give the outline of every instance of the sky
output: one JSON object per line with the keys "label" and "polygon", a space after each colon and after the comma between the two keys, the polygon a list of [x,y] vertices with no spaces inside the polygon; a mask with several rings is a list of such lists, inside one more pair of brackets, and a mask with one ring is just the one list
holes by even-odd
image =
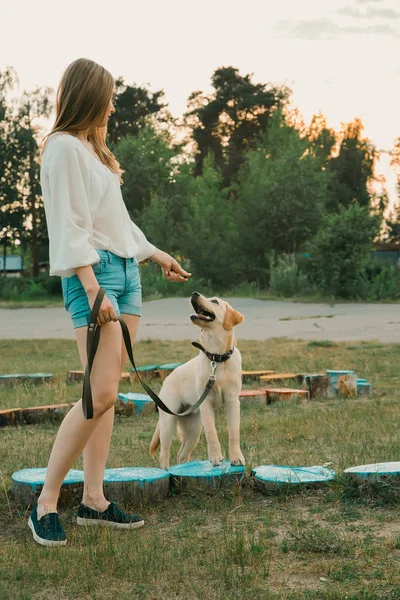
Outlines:
{"label": "sky", "polygon": [[[293,90],[292,102],[309,122],[314,113],[322,112],[327,118],[328,125],[340,131],[341,124],[360,116],[365,126],[364,134],[381,150],[391,150],[400,131],[400,0],[196,0],[152,0],[148,2],[133,0],[71,0],[61,3],[50,0],[20,0],[12,5],[8,0],[8,6],[2,9],[0,28],[0,71],[11,65],[19,76],[18,94],[44,86],[56,90],[62,73],[68,64],[79,57],[91,58],[108,69],[116,79],[121,76],[127,84],[146,85],[153,91],[163,89],[172,114],[179,117],[185,110],[188,96],[194,91],[212,92],[211,77],[217,67],[234,66],[242,75],[251,74],[254,83],[285,84]],[[395,198],[395,175],[389,168],[389,157],[384,153],[376,171],[385,175],[392,202]]]}

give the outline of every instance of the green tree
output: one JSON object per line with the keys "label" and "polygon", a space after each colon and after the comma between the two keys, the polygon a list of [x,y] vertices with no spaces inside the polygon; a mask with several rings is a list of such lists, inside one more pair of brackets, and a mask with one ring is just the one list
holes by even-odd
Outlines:
{"label": "green tree", "polygon": [[6,268],[6,263],[7,247],[19,244],[23,231],[23,225],[25,216],[21,206],[20,198],[20,194],[17,188],[18,176],[18,172],[16,168],[15,152],[15,148],[12,137],[13,129],[13,124],[11,116],[11,110],[7,102],[7,93],[14,88],[18,81],[17,73],[11,68],[7,68],[4,72],[0,72],[0,154],[1,158],[0,163],[0,244],[2,245],[4,262],[4,271]]}
{"label": "green tree", "polygon": [[197,148],[194,172],[195,176],[201,175],[205,158],[209,152],[213,152],[215,161],[223,176],[223,185],[228,186],[235,178],[248,150],[255,147],[261,133],[267,130],[270,117],[275,108],[286,103],[290,92],[286,87],[276,88],[268,84],[254,84],[251,80],[251,75],[240,76],[238,69],[231,67],[223,67],[215,70],[211,80],[215,92],[208,96],[199,91],[194,92],[189,98],[187,111],[185,115],[185,125],[192,130],[192,136]]}
{"label": "green tree", "polygon": [[11,138],[15,159],[14,168],[18,181],[19,201],[20,209],[24,215],[24,228],[21,234],[21,241],[24,246],[29,246],[32,259],[32,276],[39,276],[40,245],[48,246],[48,236],[40,182],[40,164],[38,140],[41,130],[40,126],[35,125],[35,120],[42,117],[49,117],[52,107],[49,96],[51,90],[47,88],[43,89],[36,88],[31,92],[24,91],[20,99],[16,113],[13,119],[13,128]]}
{"label": "green tree", "polygon": [[158,247],[164,248],[169,252],[179,256],[192,247],[190,243],[192,232],[191,222],[193,215],[191,209],[190,198],[194,193],[195,181],[192,174],[192,163],[186,161],[174,166],[174,177],[159,190],[151,192],[149,202],[145,204],[140,216],[141,225],[148,239]]}
{"label": "green tree", "polygon": [[358,202],[354,202],[347,207],[339,206],[338,213],[326,214],[320,228],[308,246],[310,257],[304,261],[304,266],[312,282],[322,291],[340,298],[357,298],[361,296],[360,290],[363,283],[362,278],[362,271],[369,259],[374,239],[379,235],[382,217],[371,212],[369,206],[361,206]]}
{"label": "green tree", "polygon": [[298,251],[316,232],[320,224],[325,202],[329,175],[322,167],[323,161],[309,150],[309,143],[306,137],[300,137],[298,130],[287,124],[283,114],[277,111],[271,120],[269,131],[256,150],[250,151],[246,156],[246,162],[240,172],[236,192],[237,198],[236,213],[239,235],[239,244],[238,249],[243,258],[248,278],[266,284],[268,277],[268,264],[270,252],[291,254]]}
{"label": "green tree", "polygon": [[175,171],[179,162],[179,157],[171,139],[170,133],[166,130],[157,129],[156,124],[148,117],[143,127],[136,136],[128,135],[121,139],[113,151],[124,170],[122,191],[125,202],[132,219],[140,226],[142,211],[150,204],[151,198],[155,195],[162,197],[168,196],[170,184],[174,179]]}
{"label": "green tree", "polygon": [[332,174],[328,197],[327,208],[330,212],[336,212],[340,206],[347,207],[356,200],[361,206],[370,207],[372,202],[380,207],[381,201],[374,196],[371,190],[371,185],[374,180],[374,170],[375,162],[378,157],[377,151],[373,144],[366,138],[362,137],[363,126],[360,119],[355,119],[354,121],[346,125],[342,131],[340,145],[338,154],[329,161],[329,169]]}
{"label": "green tree", "polygon": [[50,111],[49,90],[37,89],[30,93],[25,91],[20,98],[10,103],[5,102],[7,90],[13,89],[18,79],[14,69],[8,69],[0,75],[0,115],[2,120],[0,130],[0,239],[3,246],[3,254],[6,255],[6,245],[15,246],[21,244],[23,248],[29,247],[32,255],[33,275],[39,275],[39,245],[47,236],[40,184],[40,168],[38,154],[38,145],[36,139],[40,128],[34,125],[34,120],[39,117],[47,117]]}
{"label": "green tree", "polygon": [[121,77],[116,80],[116,86],[115,111],[110,117],[108,123],[107,134],[110,147],[116,145],[126,136],[130,135],[136,137],[143,126],[143,121],[149,116],[156,115],[159,121],[168,121],[170,117],[169,113],[165,110],[167,105],[163,102],[164,96],[164,90],[150,92],[147,88],[133,85],[132,86],[126,85]]}
{"label": "green tree", "polygon": [[211,282],[216,290],[229,289],[242,278],[243,260],[237,251],[238,243],[238,234],[230,197],[228,190],[222,187],[222,174],[216,165],[214,155],[210,152],[204,162],[202,175],[196,178],[192,186],[189,211],[189,219],[187,223],[188,232],[183,241],[183,252],[191,261],[191,270],[196,276]]}

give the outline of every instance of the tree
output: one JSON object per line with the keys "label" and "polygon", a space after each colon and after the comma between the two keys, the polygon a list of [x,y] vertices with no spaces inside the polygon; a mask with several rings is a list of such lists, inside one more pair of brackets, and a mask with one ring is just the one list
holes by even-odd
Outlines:
{"label": "tree", "polygon": [[48,117],[51,109],[49,94],[51,90],[47,88],[43,90],[37,89],[30,93],[25,91],[19,99],[10,105],[6,105],[4,93],[7,87],[12,88],[18,80],[13,70],[8,70],[0,78],[0,87],[3,91],[0,113],[3,118],[0,136],[1,151],[0,176],[1,220],[0,234],[5,254],[5,246],[22,244],[23,247],[29,246],[31,251],[34,277],[39,274],[39,244],[47,239],[47,235],[40,183],[40,170],[38,145],[36,139],[41,128],[34,125],[34,119],[41,117]]}
{"label": "tree", "polygon": [[251,80],[252,75],[240,76],[238,69],[231,67],[223,67],[215,70],[211,80],[215,91],[212,95],[206,96],[200,91],[196,91],[189,97],[188,110],[185,114],[185,125],[192,129],[192,135],[197,147],[197,153],[195,159],[194,175],[198,177],[202,172],[204,159],[209,152],[213,153],[216,164],[223,174],[223,185],[227,186],[234,180],[243,161],[245,153],[256,145],[261,133],[266,132],[271,114],[275,108],[286,103],[290,92],[285,86],[279,89],[267,84],[254,84]]}
{"label": "tree", "polygon": [[7,246],[19,244],[23,230],[24,212],[21,207],[20,200],[20,195],[17,189],[18,176],[15,167],[15,148],[12,142],[12,133],[13,129],[9,106],[7,105],[6,98],[8,91],[12,90],[18,82],[18,78],[16,72],[11,68],[7,68],[2,74],[0,71],[0,154],[1,158],[0,163],[0,243],[3,248],[3,267],[5,272],[6,264]]}
{"label": "tree", "polygon": [[181,256],[186,252],[190,253],[194,247],[193,234],[191,198],[195,193],[195,181],[192,175],[192,163],[185,161],[174,167],[174,176],[170,179],[169,183],[160,190],[151,192],[149,201],[144,207],[140,216],[140,224],[149,240],[158,247],[167,249],[168,251]]}
{"label": "tree", "polygon": [[239,282],[243,271],[243,261],[238,251],[238,234],[230,195],[228,190],[222,187],[222,174],[216,164],[213,154],[209,153],[204,162],[202,175],[198,176],[193,182],[190,199],[189,218],[186,224],[188,232],[183,241],[183,253],[191,260],[191,270],[196,276],[211,282],[215,289],[231,289],[235,283]]}
{"label": "tree", "polygon": [[[378,155],[376,149],[368,139],[362,137],[363,126],[360,119],[355,119],[354,121],[346,125],[342,132],[338,155],[329,161],[329,168],[332,174],[328,197],[327,208],[330,212],[337,212],[340,206],[349,207],[355,200],[362,206],[369,207],[373,196],[370,185],[374,180],[374,166]],[[375,198],[374,202],[379,205],[380,201]]]}
{"label": "tree", "polygon": [[305,129],[305,134],[310,145],[310,149],[317,158],[321,159],[326,167],[331,159],[332,152],[336,143],[336,135],[335,131],[327,126],[326,117],[320,113],[318,115],[314,115],[309,126]]}
{"label": "tree", "polygon": [[397,178],[397,194],[400,200],[400,136],[395,141],[394,147],[391,153],[391,160],[390,165],[394,170],[396,174]]}
{"label": "tree", "polygon": [[360,285],[362,285],[362,270],[370,256],[373,241],[379,234],[382,217],[377,214],[373,214],[368,206],[362,206],[356,201],[346,207],[340,205],[337,213],[325,215],[320,228],[307,247],[310,257],[303,263],[311,280],[321,291],[326,292],[340,298],[356,298],[360,296]]}
{"label": "tree", "polygon": [[239,235],[238,250],[245,260],[247,277],[252,280],[258,280],[266,283],[268,276],[268,258],[271,252],[290,254],[299,251],[303,244],[315,234],[321,221],[329,178],[328,172],[323,169],[323,161],[309,150],[309,144],[306,137],[300,137],[298,130],[287,124],[283,114],[278,111],[272,117],[269,131],[257,148],[246,155],[246,161],[239,174],[236,192],[237,198],[236,210]]}
{"label": "tree", "polygon": [[149,118],[145,118],[143,127],[139,131],[137,136],[127,135],[116,145],[114,152],[124,170],[123,177],[124,182],[122,188],[124,200],[132,219],[140,226],[142,212],[150,204],[152,196],[168,197],[170,184],[174,179],[175,165],[180,161],[168,131],[157,129],[154,122]]}
{"label": "tree", "polygon": [[48,87],[43,90],[37,88],[31,92],[25,91],[20,98],[19,106],[14,119],[12,138],[15,153],[18,182],[18,187],[20,191],[20,205],[25,217],[24,228],[21,240],[24,245],[29,245],[31,251],[33,276],[39,276],[40,244],[48,245],[48,236],[40,182],[40,168],[38,138],[42,127],[34,125],[34,120],[41,117],[49,117],[52,107],[49,97],[51,91]]}
{"label": "tree", "polygon": [[160,90],[152,93],[144,87],[136,86],[130,86],[125,84],[123,78],[116,79],[116,90],[115,111],[110,117],[108,123],[107,134],[110,147],[114,146],[118,143],[126,136],[130,135],[136,138],[143,124],[143,120],[150,115],[157,115],[160,122],[170,120],[170,115],[165,110],[167,105],[162,102],[164,97],[164,91]]}

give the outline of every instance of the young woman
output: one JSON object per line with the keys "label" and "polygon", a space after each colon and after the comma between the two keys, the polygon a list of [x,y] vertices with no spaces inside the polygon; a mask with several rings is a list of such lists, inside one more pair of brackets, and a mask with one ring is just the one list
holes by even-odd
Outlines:
{"label": "young woman", "polygon": [[135,528],[145,524],[141,517],[127,514],[113,502],[108,502],[103,493],[103,479],[114,421],[114,404],[117,397],[119,380],[128,358],[117,317],[121,316],[128,326],[132,343],[135,338],[141,312],[141,287],[138,262],[149,259],[159,264],[168,281],[187,281],[189,276],[171,256],[151,244],[140,229],[131,221],[121,193],[122,173],[118,162],[106,145],[107,121],[114,111],[115,80],[107,70],[92,60],[81,58],[71,63],[64,72],[57,91],[56,119],[53,128],[42,142],[41,184],[50,245],[50,275],[61,276],[64,303],[71,316],[82,367],[86,368],[86,337],[90,313],[100,286],[106,290],[97,321],[101,329],[100,340],[93,366],[91,379],[94,419],[85,420],[80,399],[67,414],[60,427],[49,459],[44,486],[27,522],[37,543],[48,546],[66,545],[66,536],[57,512],[57,503],[62,482],[83,450],[84,490],[77,517],[78,524],[108,524],[116,527]]}

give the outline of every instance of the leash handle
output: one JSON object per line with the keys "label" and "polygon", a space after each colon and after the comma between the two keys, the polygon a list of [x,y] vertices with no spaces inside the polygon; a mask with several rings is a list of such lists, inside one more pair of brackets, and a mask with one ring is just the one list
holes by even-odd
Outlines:
{"label": "leash handle", "polygon": [[[87,335],[87,363],[84,378],[82,397],[82,402],[83,412],[86,419],[93,419],[93,403],[91,391],[90,379],[94,358],[98,347],[101,327],[97,323],[98,312],[105,294],[105,289],[100,287],[91,312]],[[139,381],[150,397],[160,409],[169,414],[175,416],[186,416],[196,411],[209,394],[215,382],[215,373],[216,363],[212,367],[212,373],[209,378],[203,393],[196,403],[186,410],[180,413],[176,413],[170,410],[151,388],[141,378],[137,370],[134,360],[131,340],[128,327],[123,319],[118,317],[122,330],[123,337],[128,356]]]}

